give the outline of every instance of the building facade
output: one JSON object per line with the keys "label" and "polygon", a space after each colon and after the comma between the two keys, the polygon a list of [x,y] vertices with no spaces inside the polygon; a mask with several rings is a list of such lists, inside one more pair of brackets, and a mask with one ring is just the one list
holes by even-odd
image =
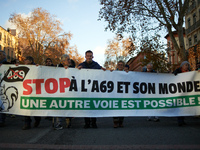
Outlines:
{"label": "building facade", "polygon": [[[180,66],[180,57],[178,55],[177,51],[175,49],[174,44],[173,44],[169,35],[168,33],[165,37],[167,40],[167,51],[166,49],[168,57],[167,60],[168,63],[170,68],[169,67],[169,71],[173,71],[174,70]],[[179,41],[177,40],[179,40],[177,31],[173,31],[173,36],[174,34],[175,39],[179,46]],[[183,29],[184,32],[183,33],[185,46],[186,46],[186,42],[185,29]]]}
{"label": "building facade", "polygon": [[18,43],[18,37],[17,39],[16,29],[11,29],[5,30],[4,28],[0,26],[0,50],[2,50],[6,52],[7,57],[7,61],[10,61],[16,58],[16,54]]}
{"label": "building facade", "polygon": [[143,68],[143,66],[142,61],[146,58],[146,54],[141,52],[137,54],[138,55],[134,57],[129,59],[127,63],[125,63],[129,65],[129,71],[134,71],[141,72]]}
{"label": "building facade", "polygon": [[188,59],[190,63],[192,71],[193,70],[195,70],[197,61],[198,62],[200,62],[200,0],[194,0],[190,2],[188,11],[187,12],[185,17],[186,35],[186,50],[188,50]]}

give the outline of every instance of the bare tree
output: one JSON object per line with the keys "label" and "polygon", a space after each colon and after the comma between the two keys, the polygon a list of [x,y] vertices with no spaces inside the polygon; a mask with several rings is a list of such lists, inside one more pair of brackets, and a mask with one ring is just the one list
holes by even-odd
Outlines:
{"label": "bare tree", "polygon": [[[100,4],[103,5],[99,13],[99,20],[103,19],[108,22],[106,29],[110,29],[110,30],[120,34],[127,32],[136,35],[135,33],[138,29],[142,29],[143,34],[144,33],[150,30],[154,30],[156,32],[164,28],[167,30],[176,50],[182,61],[187,60],[184,41],[183,33],[183,29],[184,17],[189,5],[190,0],[100,0]],[[174,28],[178,33],[178,43],[175,39],[173,32]]]}
{"label": "bare tree", "polygon": [[151,62],[153,64],[154,70],[157,70],[157,72],[168,72],[169,70],[169,65],[166,60],[165,45],[161,42],[160,37],[161,36],[156,34],[151,37],[146,36],[141,42],[140,52],[145,54],[145,58],[140,60],[141,63],[142,61],[143,66],[145,66],[149,63]]}

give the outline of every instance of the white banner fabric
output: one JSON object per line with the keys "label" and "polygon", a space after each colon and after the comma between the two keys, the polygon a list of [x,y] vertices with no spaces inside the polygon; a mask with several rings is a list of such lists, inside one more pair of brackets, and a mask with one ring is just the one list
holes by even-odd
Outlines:
{"label": "white banner fabric", "polygon": [[200,73],[196,71],[186,73],[182,73],[177,75],[160,73],[134,72],[131,71],[127,73],[124,71],[107,71],[91,69],[83,69],[79,70],[75,68],[70,68],[66,69],[58,67],[36,66],[29,65],[29,66],[22,65],[18,66],[12,65],[2,65],[0,68],[0,103],[3,110],[0,111],[3,113],[30,116],[49,116],[72,117],[103,117],[126,116],[189,116],[200,115]]}

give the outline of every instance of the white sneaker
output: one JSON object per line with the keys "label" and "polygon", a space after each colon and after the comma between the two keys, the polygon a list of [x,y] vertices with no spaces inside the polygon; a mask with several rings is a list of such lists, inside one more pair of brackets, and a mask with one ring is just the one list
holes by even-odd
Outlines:
{"label": "white sneaker", "polygon": [[60,124],[57,124],[55,128],[53,129],[58,130],[62,130],[63,128],[64,127]]}

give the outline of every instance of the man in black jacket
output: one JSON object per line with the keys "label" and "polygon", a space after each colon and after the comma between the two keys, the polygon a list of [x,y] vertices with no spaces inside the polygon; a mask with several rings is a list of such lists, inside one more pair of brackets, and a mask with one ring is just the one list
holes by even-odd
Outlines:
{"label": "man in black jacket", "polygon": [[[97,62],[93,61],[93,52],[90,50],[89,50],[85,52],[85,58],[86,60],[82,63],[78,65],[78,69],[84,68],[87,69],[98,69],[107,70],[105,69],[98,64]],[[89,128],[90,126],[90,122],[92,126],[92,128],[97,128],[96,122],[96,118],[95,117],[89,118],[90,117],[86,117],[84,118],[85,122],[84,128]]]}

